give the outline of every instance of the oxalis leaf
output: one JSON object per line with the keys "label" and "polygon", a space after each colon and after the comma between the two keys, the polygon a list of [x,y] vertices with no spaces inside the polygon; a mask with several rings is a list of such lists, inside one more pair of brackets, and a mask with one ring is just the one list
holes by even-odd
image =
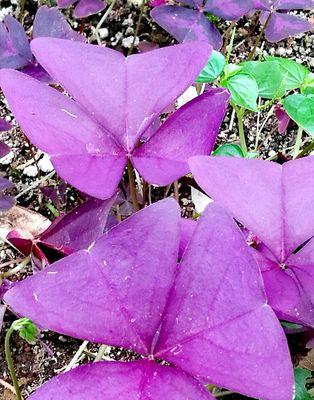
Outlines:
{"label": "oxalis leaf", "polygon": [[306,77],[303,83],[301,88],[301,92],[304,94],[314,94],[314,73],[309,73]]}
{"label": "oxalis leaf", "polygon": [[309,400],[312,398],[308,392],[306,388],[306,379],[311,376],[311,372],[307,370],[298,367],[294,369],[295,383],[295,395],[294,400]]}
{"label": "oxalis leaf", "polygon": [[242,63],[242,71],[249,74],[254,77],[258,85],[259,91],[259,96],[266,99],[281,98],[284,94],[286,90],[285,83],[285,77],[278,63],[271,61],[267,62],[253,61]]}
{"label": "oxalis leaf", "polygon": [[256,152],[252,151],[247,153],[245,157],[242,150],[240,146],[238,144],[230,143],[226,143],[216,149],[212,154],[214,156],[223,156],[232,157],[253,158],[258,158],[258,152]]}
{"label": "oxalis leaf", "polygon": [[[61,177],[83,192],[101,199],[109,198],[114,194],[129,160],[147,182],[159,185],[167,185],[189,172],[188,159],[192,156],[211,152],[228,104],[230,95],[226,89],[214,88],[181,107],[156,130],[154,124],[166,107],[177,99],[195,80],[210,57],[211,47],[201,42],[187,43],[155,50],[126,58],[120,53],[107,48],[66,40],[50,38],[40,38],[32,41],[32,47],[37,59],[55,81],[59,82],[77,101],[72,100],[58,91],[16,71],[6,70],[0,72],[0,84],[14,113],[24,132],[33,143],[51,156],[52,163]],[[145,135],[150,137],[139,148],[137,144]],[[97,73],[105,67],[106,74]]]}
{"label": "oxalis leaf", "polygon": [[231,143],[226,143],[216,149],[212,154],[214,156],[220,156],[239,157],[244,157],[243,151],[239,145]]}
{"label": "oxalis leaf", "polygon": [[37,328],[29,319],[25,318],[21,318],[21,319],[15,321],[12,325],[12,329],[18,332],[21,338],[25,340],[30,344],[35,344],[36,340],[36,336],[38,332]]}
{"label": "oxalis leaf", "polygon": [[196,82],[202,83],[206,83],[215,81],[221,74],[223,72],[225,65],[225,61],[226,63],[224,56],[219,52],[214,50],[207,64],[197,79]]}
{"label": "oxalis leaf", "polygon": [[[86,251],[79,251],[44,269],[16,285],[5,294],[5,300],[15,312],[28,316],[43,328],[90,341],[125,347],[142,355],[142,359],[129,363],[104,362],[78,368],[51,381],[29,397],[29,400],[67,399],[71,400],[136,399],[214,400],[213,396],[199,383],[211,383],[235,390],[254,398],[278,400],[291,399],[293,390],[293,370],[285,337],[277,318],[267,304],[258,266],[239,228],[229,214],[216,204],[209,205],[196,225],[190,222],[185,240],[186,246],[178,269],[178,255],[182,224],[179,205],[172,199],[166,199],[143,209],[122,222],[100,238]],[[155,363],[156,359],[167,361],[171,366]]]}
{"label": "oxalis leaf", "polygon": [[233,75],[222,81],[222,85],[226,87],[230,91],[231,95],[231,101],[235,104],[249,110],[257,112],[257,99],[259,94],[259,90],[258,85],[255,79],[250,75],[241,71],[237,74]]}
{"label": "oxalis leaf", "polygon": [[311,135],[314,136],[314,95],[293,94],[287,97],[284,101],[283,106],[286,111],[292,120],[293,120],[306,131]]}
{"label": "oxalis leaf", "polygon": [[[313,173],[314,157],[310,156],[279,165],[273,162],[233,157],[192,157],[189,161],[191,170],[195,179],[199,185],[214,201],[227,209],[233,217],[251,231],[259,239],[255,254],[261,268],[262,274],[269,303],[277,313],[278,317],[287,321],[304,325],[314,327],[314,298],[313,294],[314,276],[313,272],[314,262],[314,240],[308,240],[314,236],[314,210],[312,206],[314,201],[314,177]],[[296,252],[303,243],[307,243],[300,250]]]}
{"label": "oxalis leaf", "polygon": [[285,76],[285,86],[286,90],[291,90],[295,89],[300,88],[306,77],[309,73],[309,70],[305,67],[292,60],[278,57],[271,57],[267,56],[266,59],[268,61],[272,61],[277,62],[282,72]]}

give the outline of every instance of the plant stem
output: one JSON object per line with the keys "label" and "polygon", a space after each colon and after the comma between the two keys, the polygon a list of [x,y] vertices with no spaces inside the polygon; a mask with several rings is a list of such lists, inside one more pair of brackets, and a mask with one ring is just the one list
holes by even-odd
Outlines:
{"label": "plant stem", "polygon": [[22,23],[24,15],[25,1],[26,0],[20,0],[20,8],[19,17],[19,21]]}
{"label": "plant stem", "polygon": [[302,139],[303,129],[300,125],[298,128],[296,140],[293,152],[293,159],[297,158],[297,157],[300,152],[301,145],[302,143]]}
{"label": "plant stem", "polygon": [[227,47],[226,64],[228,64],[230,59],[231,54],[233,47],[235,36],[236,30],[236,26],[233,27],[233,28],[231,37],[229,45]]}
{"label": "plant stem", "polygon": [[103,24],[106,20],[113,8],[116,2],[116,0],[112,0],[111,4],[110,5],[107,9],[106,11],[97,25],[95,29],[95,34],[98,45],[101,45],[101,39],[99,35],[99,31]]}
{"label": "plant stem", "polygon": [[12,380],[16,395],[16,399],[18,400],[22,400],[22,398],[19,386],[18,381],[14,367],[14,364],[10,348],[10,341],[12,334],[14,331],[13,325],[12,325],[7,332],[5,338],[5,351],[6,359],[10,375]]}
{"label": "plant stem", "polygon": [[142,4],[141,4],[139,17],[137,22],[136,26],[132,43],[127,55],[129,55],[128,56],[132,54],[139,31],[141,23],[145,8],[146,2],[146,0],[142,0]]}
{"label": "plant stem", "polygon": [[81,356],[85,349],[86,349],[89,342],[88,341],[84,341],[79,348],[70,362],[67,366],[65,370],[65,372],[67,372],[71,370],[75,365]]}
{"label": "plant stem", "polygon": [[245,135],[244,130],[243,118],[244,114],[244,109],[242,108],[235,108],[237,114],[238,124],[239,135],[240,141],[240,145],[244,156],[246,156],[248,152]]}
{"label": "plant stem", "polygon": [[272,13],[269,13],[269,15],[258,37],[254,45],[253,49],[250,53],[248,57],[248,61],[252,60],[254,58],[256,50],[262,38],[269,23],[272,16]]}
{"label": "plant stem", "polygon": [[131,160],[128,160],[127,167],[128,171],[129,183],[134,207],[135,211],[139,211],[139,204],[138,200],[136,187],[135,183],[133,167],[130,161]]}
{"label": "plant stem", "polygon": [[102,360],[103,357],[109,347],[108,345],[101,345],[99,348],[99,349],[94,361],[96,362]]}
{"label": "plant stem", "polygon": [[178,182],[177,179],[174,183],[174,196],[175,200],[179,203],[179,191]]}
{"label": "plant stem", "polygon": [[300,158],[307,154],[313,149],[314,149],[314,140],[308,144],[298,155],[296,158]]}
{"label": "plant stem", "polygon": [[14,268],[7,271],[2,274],[0,274],[0,282],[1,280],[1,279],[9,277],[19,272],[25,268],[30,261],[30,256],[27,256],[21,263]]}

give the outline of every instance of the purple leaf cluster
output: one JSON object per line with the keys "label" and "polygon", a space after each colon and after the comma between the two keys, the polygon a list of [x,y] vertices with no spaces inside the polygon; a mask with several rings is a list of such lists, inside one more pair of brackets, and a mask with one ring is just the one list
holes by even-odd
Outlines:
{"label": "purple leaf cluster", "polygon": [[314,25],[307,20],[288,13],[291,10],[310,10],[314,9],[314,0],[254,0],[255,4],[255,8],[263,11],[261,15],[261,21],[264,25],[268,19],[268,22],[265,33],[266,37],[269,42],[277,42],[285,39],[290,36],[294,36],[312,30]]}
{"label": "purple leaf cluster", "polygon": [[104,9],[106,5],[106,1],[104,0],[57,0],[57,3],[60,8],[67,8],[75,4],[76,4],[74,10],[73,16],[76,18],[85,18],[94,14],[98,13]]}
{"label": "purple leaf cluster", "polygon": [[146,398],[157,400],[163,398],[181,400],[214,399],[203,385],[210,383],[260,399],[271,400],[292,400],[294,382],[291,362],[285,336],[275,315],[267,303],[258,266],[239,228],[225,211],[217,205],[210,205],[201,218],[179,264],[177,263],[181,222],[179,207],[174,200],[166,199],[135,214],[98,239],[89,249],[77,252],[59,261],[33,276],[17,284],[5,294],[5,300],[16,313],[27,316],[41,327],[89,341],[124,347],[138,354],[139,360],[131,362],[104,362],[90,364],[54,378],[31,396],[31,400],[69,399],[100,400],[104,398],[118,400]]}
{"label": "purple leaf cluster", "polygon": [[314,327],[314,228],[313,224],[314,212],[313,204],[314,200],[314,178],[313,174],[314,162],[314,157],[310,156],[297,160],[288,162],[282,165],[266,161],[250,159],[217,157],[193,157],[190,162],[191,169],[196,180],[206,193],[223,206],[242,224],[256,235],[261,243],[257,245],[253,252],[262,272],[266,292],[269,303],[276,312],[279,318],[304,325]]}
{"label": "purple leaf cluster", "polygon": [[114,193],[129,161],[147,182],[159,185],[167,185],[189,172],[188,160],[190,156],[210,154],[228,105],[229,92],[222,88],[213,88],[184,106],[172,115],[157,129],[150,129],[161,114],[186,88],[192,84],[210,57],[211,47],[204,43],[188,43],[156,50],[126,58],[119,52],[98,46],[51,38],[42,38],[32,41],[32,48],[36,58],[54,80],[60,83],[73,99],[17,71],[3,69],[0,73],[0,83],[16,118],[28,138],[38,147],[49,154],[56,170],[62,178],[83,192],[101,199],[110,198]]}
{"label": "purple leaf cluster", "polygon": [[70,212],[55,219],[47,229],[39,235],[31,239],[22,237],[18,231],[11,231],[6,238],[19,250],[26,256],[31,255],[33,263],[41,268],[48,264],[74,252],[82,249],[86,249],[103,233],[106,226],[108,215],[115,198],[103,201],[96,199],[90,199],[75,208]]}
{"label": "purple leaf cluster", "polygon": [[[0,25],[0,68],[22,69],[26,73],[44,81],[49,81],[47,75],[40,65],[38,65],[32,53],[29,41],[22,25],[12,16],[8,15]],[[63,15],[55,8],[49,8],[46,6],[39,7],[34,20],[33,29],[33,38],[44,37],[54,37],[72,40],[85,41],[84,37],[71,29]]]}
{"label": "purple leaf cluster", "polygon": [[189,7],[178,5],[163,5],[154,8],[151,13],[152,18],[163,28],[166,30],[180,42],[203,40],[210,43],[216,51],[222,47],[222,38],[220,33],[214,24],[203,14],[207,12],[227,20],[236,20],[246,14],[254,8],[254,4],[253,0],[205,0],[185,0],[180,2]]}

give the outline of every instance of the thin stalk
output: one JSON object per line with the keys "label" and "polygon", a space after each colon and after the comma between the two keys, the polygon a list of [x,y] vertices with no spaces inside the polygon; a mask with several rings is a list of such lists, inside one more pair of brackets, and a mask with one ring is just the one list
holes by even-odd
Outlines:
{"label": "thin stalk", "polygon": [[134,34],[132,43],[130,47],[127,56],[128,54],[128,56],[132,54],[139,31],[145,8],[146,2],[146,0],[143,0],[140,8],[140,12],[138,20],[136,26]]}
{"label": "thin stalk", "polygon": [[30,256],[28,256],[18,265],[14,268],[9,270],[8,271],[1,274],[0,275],[0,280],[11,276],[19,272],[25,268],[30,261]]}
{"label": "thin stalk", "polygon": [[312,150],[314,149],[314,140],[308,144],[298,155],[296,158],[300,158],[307,154]]}
{"label": "thin stalk", "polygon": [[269,119],[273,113],[274,111],[274,106],[272,106],[270,110],[269,110],[267,115],[261,126],[257,131],[255,143],[255,151],[257,151],[258,150],[258,146],[261,132],[262,132]]}
{"label": "thin stalk", "polygon": [[116,0],[112,0],[111,4],[110,5],[107,9],[106,11],[97,25],[95,29],[95,34],[98,45],[102,45],[101,40],[99,33],[99,31],[102,26],[106,20],[113,8],[116,2]]}
{"label": "thin stalk", "polygon": [[129,183],[134,207],[135,211],[139,211],[139,205],[136,187],[135,183],[133,167],[130,161],[131,160],[128,160],[127,167],[128,171]]}
{"label": "thin stalk", "polygon": [[109,347],[108,345],[101,345],[99,348],[99,349],[94,361],[96,362],[102,360],[102,359],[106,352]]}
{"label": "thin stalk", "polygon": [[227,47],[228,51],[227,49],[226,64],[230,63],[229,62],[230,58],[233,47],[235,36],[236,30],[236,26],[233,27],[235,28],[233,28],[231,37],[229,45]]}
{"label": "thin stalk", "polygon": [[237,21],[233,21],[230,25],[225,32],[222,37],[224,38],[224,45],[221,51],[223,53],[221,54],[225,54],[227,49],[229,40],[231,35],[230,35],[233,29],[236,27]]}
{"label": "thin stalk", "polygon": [[174,183],[174,196],[175,200],[179,203],[179,189],[178,182],[177,179]]}
{"label": "thin stalk", "polygon": [[300,125],[298,128],[296,140],[293,152],[293,159],[297,158],[297,157],[300,152],[301,145],[302,143],[302,139],[303,129]]}
{"label": "thin stalk", "polygon": [[239,136],[240,140],[240,145],[244,156],[246,156],[248,152],[244,130],[243,118],[244,116],[244,109],[240,108],[235,108],[236,111],[238,123]]}
{"label": "thin stalk", "polygon": [[14,329],[13,325],[12,325],[7,332],[5,338],[5,354],[8,367],[15,391],[16,397],[17,400],[22,400],[21,392],[19,386],[17,376],[15,371],[13,359],[11,353],[10,345],[10,341],[13,331],[14,333]]}
{"label": "thin stalk", "polygon": [[88,341],[84,341],[81,345],[78,350],[75,354],[71,361],[66,368],[65,371],[66,372],[70,371],[75,365],[83,353],[86,348],[87,348],[89,342]]}
{"label": "thin stalk", "polygon": [[20,0],[20,6],[19,17],[19,21],[22,23],[24,15],[25,1],[26,0]]}
{"label": "thin stalk", "polygon": [[272,16],[272,13],[269,13],[269,15],[258,37],[254,45],[253,49],[250,53],[248,57],[248,61],[252,60],[254,58],[256,50],[262,38],[269,23]]}

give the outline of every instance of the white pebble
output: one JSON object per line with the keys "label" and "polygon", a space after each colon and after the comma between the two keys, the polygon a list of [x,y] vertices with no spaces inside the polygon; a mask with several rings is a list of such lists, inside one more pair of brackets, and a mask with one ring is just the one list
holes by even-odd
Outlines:
{"label": "white pebble", "polygon": [[198,96],[198,94],[196,89],[194,86],[190,86],[177,100],[177,107],[179,108],[181,107]]}
{"label": "white pebble", "polygon": [[1,158],[0,159],[0,164],[4,165],[8,165],[13,161],[14,157],[14,154],[11,150],[7,155]]}
{"label": "white pebble", "polygon": [[43,172],[47,173],[53,171],[54,168],[50,160],[50,157],[46,154],[39,160],[38,165],[39,169]]}
{"label": "white pebble", "polygon": [[38,172],[36,166],[32,165],[27,166],[23,171],[23,174],[29,177],[33,177],[37,176]]}
{"label": "white pebble", "polygon": [[105,39],[107,36],[108,38],[109,32],[107,28],[102,28],[100,29],[99,30],[99,35],[101,39]]}
{"label": "white pebble", "polygon": [[[122,46],[126,48],[131,48],[134,38],[134,36],[130,36],[125,38],[122,40]],[[137,46],[139,43],[139,39],[140,38],[136,37],[134,45]]]}

